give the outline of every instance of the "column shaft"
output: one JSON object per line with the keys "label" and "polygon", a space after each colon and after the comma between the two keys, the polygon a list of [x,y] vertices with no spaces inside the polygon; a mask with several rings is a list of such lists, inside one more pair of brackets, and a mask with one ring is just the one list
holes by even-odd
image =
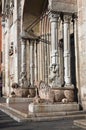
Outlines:
{"label": "column shaft", "polygon": [[70,85],[71,83],[71,69],[70,65],[71,63],[70,50],[70,29],[69,24],[70,26],[70,20],[69,22],[70,18],[69,16],[64,16],[64,75],[65,85]]}
{"label": "column shaft", "polygon": [[51,55],[51,64],[57,65],[57,44],[58,40],[57,36],[58,24],[57,19],[58,21],[57,16],[54,16],[53,18],[53,15],[50,21],[51,23],[51,52],[52,50]]}
{"label": "column shaft", "polygon": [[34,44],[32,40],[30,43],[30,80],[32,87],[34,84]]}
{"label": "column shaft", "polygon": [[57,47],[58,41],[58,21],[59,15],[56,13],[52,13],[51,11],[50,16],[51,30],[51,57],[50,72],[50,76],[49,76],[51,84],[51,87],[57,87],[61,85],[60,83],[59,76],[59,70],[58,55],[58,51]]}
{"label": "column shaft", "polygon": [[28,88],[28,85],[26,71],[26,41],[23,39],[22,38],[21,45],[21,73],[20,77],[21,75],[20,80],[20,84],[21,88]]}
{"label": "column shaft", "polygon": [[22,40],[21,45],[21,72],[26,72],[26,45],[25,40]]}

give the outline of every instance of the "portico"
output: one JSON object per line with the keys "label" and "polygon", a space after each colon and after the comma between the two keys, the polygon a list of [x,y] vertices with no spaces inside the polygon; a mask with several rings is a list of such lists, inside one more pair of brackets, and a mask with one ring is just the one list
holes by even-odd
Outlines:
{"label": "portico", "polygon": [[[71,45],[71,35],[76,36],[75,25],[75,23],[73,23],[73,17],[76,13],[75,7],[75,3],[70,3],[70,5],[67,1],[66,3],[62,2],[61,3],[57,0],[53,1],[41,0],[43,1],[37,0],[36,2],[33,0],[27,1],[29,0],[27,0],[20,2],[20,8],[21,6],[18,19],[20,24],[18,32],[19,36],[18,39],[19,41],[18,46],[18,50],[13,51],[19,54],[19,62],[17,59],[19,69],[18,78],[19,92],[21,88],[22,92],[22,93],[26,93],[26,95],[19,94],[22,100],[22,97],[29,98],[33,98],[33,102],[38,103],[37,107],[42,106],[38,104],[43,100],[45,104],[44,106],[46,106],[46,101],[52,103],[51,107],[53,110],[53,102],[57,103],[66,104],[74,103],[75,102],[76,109],[78,105],[76,100],[75,97],[77,97],[77,93],[75,93],[75,88],[78,89],[78,86],[76,86],[76,81],[72,83],[72,77],[77,75],[75,75],[76,72],[71,73],[71,69],[73,65],[75,68],[75,62],[74,64],[71,60],[72,50],[71,46],[73,46],[75,52],[74,42],[73,40],[73,45]],[[34,96],[30,95],[30,89],[34,90],[35,93]],[[17,87],[15,93],[15,98],[18,98],[16,92],[18,91]],[[36,9],[35,4],[37,4],[37,8]],[[33,6],[33,11],[31,7],[31,6]],[[64,6],[68,8],[63,8]],[[70,7],[70,11],[69,11],[69,7]],[[58,7],[60,6],[61,8]],[[74,41],[74,37],[73,38]]]}

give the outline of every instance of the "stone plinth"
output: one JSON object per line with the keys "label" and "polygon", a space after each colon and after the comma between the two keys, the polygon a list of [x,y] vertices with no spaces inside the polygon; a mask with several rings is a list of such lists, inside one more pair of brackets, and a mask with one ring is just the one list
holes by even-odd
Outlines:
{"label": "stone plinth", "polygon": [[6,100],[6,102],[7,104],[12,103],[24,103],[22,102],[26,103],[29,103],[33,101],[33,98],[29,98],[17,97],[8,97]]}
{"label": "stone plinth", "polygon": [[63,99],[66,99],[66,102],[74,102],[74,87],[69,87],[65,86],[67,87],[63,87],[53,88],[52,90],[54,93],[55,102],[62,102]]}
{"label": "stone plinth", "polygon": [[79,105],[76,103],[63,104],[57,103],[59,104],[37,104],[31,103],[30,105],[29,103],[28,110],[29,112],[36,113],[41,113],[45,112],[43,113],[48,112],[56,112],[69,111],[75,111],[79,110]]}
{"label": "stone plinth", "polygon": [[27,88],[18,88],[14,90],[16,96],[19,97],[28,97],[29,91],[29,89]]}
{"label": "stone plinth", "polygon": [[67,102],[65,103],[70,102],[74,102],[74,86],[70,86],[69,88],[69,86],[61,87],[52,88],[46,84],[42,82],[40,85],[39,92],[39,94],[40,98],[48,101],[55,102],[64,102],[62,103]]}

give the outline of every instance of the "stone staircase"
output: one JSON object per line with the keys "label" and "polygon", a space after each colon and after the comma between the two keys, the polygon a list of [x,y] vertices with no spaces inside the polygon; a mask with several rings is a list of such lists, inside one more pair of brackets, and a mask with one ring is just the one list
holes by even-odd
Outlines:
{"label": "stone staircase", "polygon": [[86,118],[84,119],[82,119],[74,120],[74,125],[75,125],[82,128],[86,129]]}
{"label": "stone staircase", "polygon": [[15,109],[4,104],[0,104],[0,110],[7,114],[15,120],[19,122],[34,121],[50,121],[54,120],[69,119],[73,119],[74,120],[74,124],[77,124],[77,120],[81,119],[85,119],[86,115],[86,112],[84,111],[76,111],[66,112],[68,111],[60,112],[53,112],[49,113],[51,112],[47,113],[49,112],[45,113],[47,112],[43,113],[30,113],[21,111],[17,109]]}

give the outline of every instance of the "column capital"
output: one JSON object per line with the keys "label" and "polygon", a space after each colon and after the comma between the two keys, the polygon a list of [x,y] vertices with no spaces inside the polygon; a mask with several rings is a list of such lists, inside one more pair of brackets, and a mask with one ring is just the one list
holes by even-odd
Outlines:
{"label": "column capital", "polygon": [[73,15],[73,17],[72,17],[74,24],[77,20],[78,22],[78,16],[77,15]]}
{"label": "column capital", "polygon": [[57,12],[50,12],[49,14],[50,22],[57,22],[60,16]]}
{"label": "column capital", "polygon": [[27,40],[28,38],[28,33],[26,31],[22,31],[20,34],[21,39],[23,39]]}
{"label": "column capital", "polygon": [[72,18],[72,16],[68,15],[64,15],[63,18],[64,23],[69,23]]}
{"label": "column capital", "polygon": [[21,41],[21,45],[26,45],[26,40],[22,38]]}

